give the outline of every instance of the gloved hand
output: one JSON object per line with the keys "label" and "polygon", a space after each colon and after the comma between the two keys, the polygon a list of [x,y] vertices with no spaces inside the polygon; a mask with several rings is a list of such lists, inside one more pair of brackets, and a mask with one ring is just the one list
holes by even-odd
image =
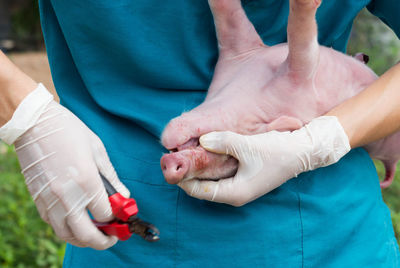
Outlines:
{"label": "gloved hand", "polygon": [[303,172],[308,171],[335,163],[350,150],[349,140],[344,130],[336,117],[332,116],[324,116],[315,119],[303,127],[293,132],[280,132],[274,131],[252,136],[245,136],[230,132],[212,132],[201,137],[200,144],[206,149],[212,152],[231,155],[239,161],[239,168],[234,178],[222,179],[215,181],[208,181],[193,179],[181,182],[179,186],[192,196],[201,199],[230,204],[236,206],[241,206],[271,191],[290,179]]}
{"label": "gloved hand", "polygon": [[15,147],[26,183],[42,219],[51,225],[58,237],[74,245],[82,247],[90,247],[101,250],[112,246],[117,242],[117,238],[105,235],[95,227],[88,214],[87,208],[96,220],[101,222],[110,221],[113,217],[107,194],[99,174],[100,171],[122,195],[129,197],[129,192],[119,180],[101,141],[87,126],[68,110],[54,101],[51,94],[41,84],[37,89],[28,95],[18,107],[10,121],[0,129],[0,138],[11,144],[16,138]]}

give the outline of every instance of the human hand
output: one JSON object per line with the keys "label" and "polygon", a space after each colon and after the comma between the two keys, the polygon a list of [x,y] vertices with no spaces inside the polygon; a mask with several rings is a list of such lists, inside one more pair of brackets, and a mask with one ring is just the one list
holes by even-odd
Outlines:
{"label": "human hand", "polygon": [[[51,225],[58,237],[74,245],[82,247],[90,247],[100,250],[110,247],[117,242],[117,238],[104,235],[91,221],[87,209],[91,212],[96,221],[103,222],[110,221],[113,217],[106,191],[100,177],[99,172],[103,174],[118,191],[125,196],[129,197],[129,192],[119,180],[101,141],[87,126],[68,110],[48,97],[49,94],[43,86],[40,86],[21,103],[10,122],[0,129],[0,137],[11,142],[15,141],[16,135],[20,135],[14,144],[26,183],[42,219]],[[38,114],[29,120],[23,118],[28,110],[32,114]],[[27,130],[23,129],[27,124],[32,126]]]}
{"label": "human hand", "polygon": [[195,179],[181,181],[178,185],[190,195],[197,198],[217,202],[230,204],[236,206],[241,206],[271,191],[290,179],[303,172],[308,171],[335,163],[350,150],[349,140],[337,118],[333,116],[324,116],[315,119],[302,128],[292,132],[284,132],[272,131],[262,134],[247,136],[229,132],[213,132],[202,136],[199,141],[204,148],[212,152],[231,155],[239,161],[239,167],[235,177],[215,181]]}

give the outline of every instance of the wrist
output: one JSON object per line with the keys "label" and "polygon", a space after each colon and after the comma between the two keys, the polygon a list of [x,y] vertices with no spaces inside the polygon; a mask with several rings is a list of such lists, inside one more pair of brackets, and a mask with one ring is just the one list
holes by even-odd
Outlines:
{"label": "wrist", "polygon": [[33,91],[38,87],[38,84],[29,77],[22,73],[18,75],[13,76],[11,80],[10,78],[4,80],[0,83],[1,87],[2,97],[0,101],[1,106],[0,121],[0,127],[2,126],[11,119],[15,111],[22,101]]}
{"label": "wrist", "polygon": [[313,170],[317,168],[327,166],[338,162],[343,156],[349,152],[351,148],[348,137],[337,117],[333,116],[322,116],[314,119],[303,128],[304,134],[308,136],[309,143],[311,144],[309,155],[309,166],[308,170]]}
{"label": "wrist", "polygon": [[37,88],[30,92],[22,99],[13,113],[11,119],[7,123],[0,127],[0,139],[9,144],[13,144],[17,138],[23,134],[29,129],[36,124],[37,121],[48,105],[53,99],[53,95],[47,91],[47,89],[41,84],[35,86]]}

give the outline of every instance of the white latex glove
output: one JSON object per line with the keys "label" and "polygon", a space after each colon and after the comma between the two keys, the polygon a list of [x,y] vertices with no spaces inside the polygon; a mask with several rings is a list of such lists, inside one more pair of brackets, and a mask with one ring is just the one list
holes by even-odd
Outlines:
{"label": "white latex glove", "polygon": [[323,116],[315,119],[301,129],[291,132],[282,132],[274,131],[252,136],[245,136],[230,132],[212,132],[201,137],[200,144],[206,149],[212,152],[231,155],[239,161],[239,168],[234,178],[221,179],[217,181],[207,181],[194,179],[182,182],[178,185],[192,196],[200,199],[229,204],[236,206],[241,206],[271,191],[290,179],[303,172],[308,171],[335,163],[350,150],[349,140],[337,118],[333,116]]}
{"label": "white latex glove", "polygon": [[53,100],[52,95],[40,84],[39,87],[25,98],[19,106],[10,121],[0,129],[0,138],[11,144],[19,136],[15,143],[16,151],[26,183],[42,219],[51,225],[58,237],[74,245],[82,247],[90,247],[101,250],[113,246],[118,238],[104,235],[92,222],[88,214],[87,208],[96,220],[102,222],[108,221],[113,218],[111,209],[105,189],[98,172],[103,174],[120,193],[127,197],[130,193],[119,180],[101,141],[87,126],[68,110]]}

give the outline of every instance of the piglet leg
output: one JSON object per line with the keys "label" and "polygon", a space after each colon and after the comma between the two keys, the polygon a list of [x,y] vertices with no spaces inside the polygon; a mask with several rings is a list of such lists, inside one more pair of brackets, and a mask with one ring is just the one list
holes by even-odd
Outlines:
{"label": "piglet leg", "polygon": [[[253,116],[244,105],[244,101],[239,96],[235,96],[262,86],[269,79],[268,74],[264,75],[265,67],[261,68],[263,57],[257,55],[258,51],[266,48],[251,22],[248,19],[241,5],[241,0],[208,0],[214,19],[218,41],[219,57],[213,79],[208,90],[208,94],[204,103],[191,111],[183,114],[179,117],[172,120],[166,127],[162,136],[162,143],[166,148],[171,150],[177,148],[193,138],[197,138],[206,133],[218,130],[230,130],[246,132],[246,128],[240,126],[242,122],[246,122],[246,116],[262,122],[254,125],[259,132],[267,130],[262,119],[258,120],[258,116]],[[249,62],[251,57],[258,59],[259,63]],[[247,105],[255,106],[253,100],[249,98]],[[246,75],[246,72],[252,74],[260,73],[257,77]],[[239,81],[233,81],[239,75],[244,78]],[[175,134],[179,130],[179,135]],[[259,114],[260,109],[256,110]]]}
{"label": "piglet leg", "polygon": [[398,159],[393,159],[395,160],[384,160],[382,161],[384,165],[385,169],[385,178],[380,184],[381,188],[385,188],[389,187],[392,183],[394,179],[396,171],[396,167],[397,165]]}
{"label": "piglet leg", "polygon": [[231,55],[236,55],[251,50],[255,48],[264,46],[262,41],[251,23],[248,19],[241,5],[241,0],[209,0],[209,5],[211,9],[213,16],[216,29],[220,55],[226,54]]}
{"label": "piglet leg", "polygon": [[289,51],[287,61],[290,76],[296,80],[304,80],[311,79],[317,68],[318,61],[320,54],[320,49],[317,38],[317,25],[315,20],[315,16],[317,9],[321,3],[321,0],[290,0],[290,9],[287,32]]}

